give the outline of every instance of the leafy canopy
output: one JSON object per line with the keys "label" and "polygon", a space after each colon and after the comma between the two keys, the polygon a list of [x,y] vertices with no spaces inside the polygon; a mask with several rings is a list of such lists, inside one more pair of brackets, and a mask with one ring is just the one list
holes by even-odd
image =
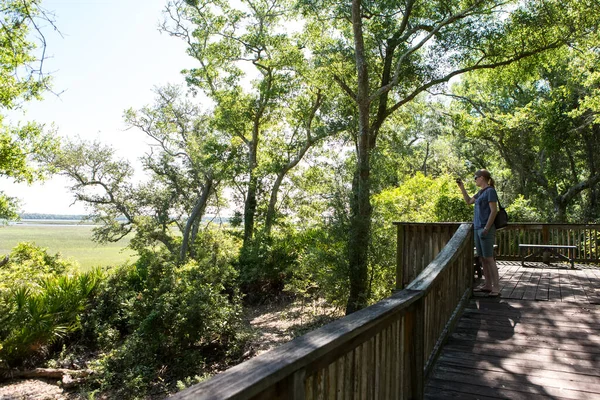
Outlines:
{"label": "leafy canopy", "polygon": [[[27,123],[22,126],[11,126],[5,122],[6,111],[18,109],[22,103],[34,99],[40,99],[42,93],[48,88],[49,78],[43,75],[42,71],[45,46],[45,40],[38,28],[40,21],[52,22],[51,17],[41,9],[39,0],[0,0],[0,177],[7,177],[19,182],[23,181],[30,183],[43,177],[44,170],[31,163],[32,159],[52,149],[56,143],[51,134],[43,132],[42,126],[34,123]],[[0,191],[0,219],[13,219],[17,217],[18,200]],[[32,40],[33,31],[37,31],[41,45],[42,57],[37,57],[38,44]]]}

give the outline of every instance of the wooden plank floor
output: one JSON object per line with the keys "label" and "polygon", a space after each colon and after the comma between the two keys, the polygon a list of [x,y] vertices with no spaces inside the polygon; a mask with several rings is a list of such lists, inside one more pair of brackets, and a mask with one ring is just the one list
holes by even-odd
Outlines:
{"label": "wooden plank floor", "polygon": [[581,266],[576,270],[548,268],[542,263],[539,268],[522,268],[519,263],[500,263],[502,299],[473,297],[444,348],[429,379],[426,390],[426,399],[600,399],[600,306],[598,302],[598,290],[600,286],[600,269]]}
{"label": "wooden plank floor", "polygon": [[501,297],[505,299],[534,300],[569,302],[574,302],[580,304],[600,304],[600,267],[577,264],[575,269],[570,269],[568,264],[553,265],[549,267],[542,263],[528,263],[526,267],[522,267],[520,262],[498,262],[500,279]]}

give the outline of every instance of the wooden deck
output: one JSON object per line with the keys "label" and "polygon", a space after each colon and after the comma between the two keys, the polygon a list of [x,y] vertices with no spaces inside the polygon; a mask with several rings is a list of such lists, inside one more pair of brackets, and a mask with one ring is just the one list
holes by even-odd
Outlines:
{"label": "wooden deck", "polygon": [[553,264],[549,267],[542,263],[527,263],[528,267],[522,267],[520,262],[498,262],[501,290],[501,297],[505,299],[532,300],[571,302],[579,304],[600,304],[600,267],[577,264],[575,269],[569,269],[570,265],[566,263],[558,264]]}
{"label": "wooden deck", "polygon": [[499,263],[502,289],[500,299],[477,297],[473,298],[444,348],[427,385],[426,399],[600,399],[600,268],[578,265],[576,270],[570,270],[567,265],[548,268],[545,264],[523,268],[518,261]]}

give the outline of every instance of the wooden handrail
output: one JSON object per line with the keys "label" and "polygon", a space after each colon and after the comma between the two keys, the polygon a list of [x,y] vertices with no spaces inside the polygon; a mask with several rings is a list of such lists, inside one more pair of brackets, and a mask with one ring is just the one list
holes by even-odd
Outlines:
{"label": "wooden handrail", "polygon": [[424,223],[402,222],[393,222],[397,227],[397,252],[396,289],[403,289],[408,283],[413,281],[437,255],[454,234],[462,223]]}
{"label": "wooden handrail", "polygon": [[291,399],[342,398],[383,398],[387,399],[422,398],[425,379],[445,337],[470,295],[472,280],[472,226],[464,223],[437,256],[408,287],[371,306],[340,319],[236,366],[208,380],[176,394],[173,399]]}

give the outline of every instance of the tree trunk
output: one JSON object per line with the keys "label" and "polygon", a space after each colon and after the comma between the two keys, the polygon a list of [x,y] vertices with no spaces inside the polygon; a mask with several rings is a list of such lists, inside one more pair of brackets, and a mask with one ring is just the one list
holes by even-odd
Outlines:
{"label": "tree trunk", "polygon": [[244,230],[243,247],[247,247],[250,243],[253,237],[254,231],[255,218],[257,203],[257,194],[258,180],[256,176],[255,171],[257,164],[258,139],[259,133],[259,120],[255,120],[252,135],[252,141],[248,142],[248,146],[249,150],[248,155],[249,159],[248,164],[249,179],[248,190],[245,201],[244,208]]}
{"label": "tree trunk", "polygon": [[246,247],[251,241],[253,237],[254,229],[254,224],[257,202],[256,196],[257,188],[257,179],[254,175],[254,171],[251,172],[249,185],[245,203],[244,212],[244,235],[243,246]]}
{"label": "tree trunk", "polygon": [[370,234],[371,212],[371,208],[369,196],[369,174],[368,160],[363,159],[357,163],[357,168],[360,172],[356,175],[353,184],[351,207],[349,245],[349,275],[350,291],[346,310],[347,315],[366,306],[368,297],[368,258],[367,260]]}
{"label": "tree trunk", "polygon": [[586,213],[586,223],[593,222],[597,220],[600,216],[600,210],[599,193],[595,186],[590,190]]}
{"label": "tree trunk", "polygon": [[283,170],[278,174],[271,191],[271,194],[265,222],[265,235],[270,236],[271,231],[275,216],[275,209],[277,202],[278,192],[282,182],[288,170]]}
{"label": "tree trunk", "polygon": [[[588,134],[584,135],[585,146],[586,148],[587,162],[591,177],[598,176],[598,157],[597,155],[600,151],[600,124],[593,124]],[[596,221],[600,216],[600,206],[599,193],[596,182],[590,185],[589,199],[586,207],[585,214],[586,222],[591,222]]]}
{"label": "tree trunk", "polygon": [[359,129],[357,141],[357,163],[352,193],[349,244],[348,248],[349,258],[349,271],[350,291],[345,313],[349,314],[366,306],[368,297],[368,252],[370,233],[371,215],[370,192],[370,131],[369,114],[370,108],[368,71],[365,57],[364,40],[362,32],[361,7],[361,0],[352,0],[352,18],[354,34],[358,87],[356,98],[359,120]]}
{"label": "tree trunk", "polygon": [[180,260],[183,261],[187,256],[190,239],[190,233],[195,222],[202,218],[210,195],[212,191],[213,187],[213,178],[208,178],[201,192],[201,194],[194,207],[186,223],[183,235],[182,244],[180,250]]}
{"label": "tree trunk", "polygon": [[314,142],[309,136],[306,143],[294,159],[287,164],[277,176],[272,189],[266,217],[265,230],[266,235],[269,236],[274,222],[275,213],[275,209],[277,202],[278,193],[282,182],[287,173],[297,165],[307,152]]}
{"label": "tree trunk", "polygon": [[0,376],[10,378],[16,378],[33,379],[37,378],[52,379],[60,379],[67,375],[78,378],[82,377],[86,377],[94,373],[90,370],[53,369],[55,368],[37,368],[32,370],[26,370],[22,371],[16,370],[0,370]]}
{"label": "tree trunk", "polygon": [[587,179],[576,184],[570,187],[564,194],[560,195],[556,194],[557,190],[547,190],[551,196],[554,206],[556,214],[556,221],[562,223],[567,222],[566,208],[572,203],[575,197],[585,190],[594,188],[600,181],[600,174],[596,174]]}
{"label": "tree trunk", "polygon": [[554,206],[556,214],[556,222],[561,223],[566,223],[566,206],[567,206],[565,202],[561,201],[561,199],[555,199],[554,202]]}

